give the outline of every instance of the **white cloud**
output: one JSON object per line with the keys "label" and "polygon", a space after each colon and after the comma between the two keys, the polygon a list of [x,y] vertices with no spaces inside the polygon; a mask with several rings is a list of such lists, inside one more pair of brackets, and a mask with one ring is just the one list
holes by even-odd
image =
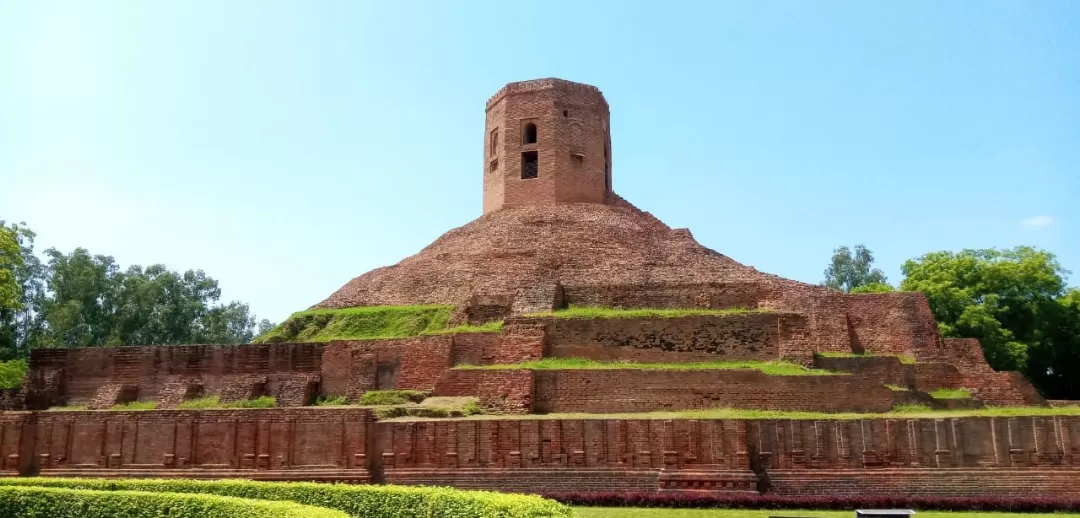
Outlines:
{"label": "white cloud", "polygon": [[1044,228],[1049,226],[1053,224],[1054,220],[1051,216],[1035,216],[1022,221],[1022,225],[1031,228]]}

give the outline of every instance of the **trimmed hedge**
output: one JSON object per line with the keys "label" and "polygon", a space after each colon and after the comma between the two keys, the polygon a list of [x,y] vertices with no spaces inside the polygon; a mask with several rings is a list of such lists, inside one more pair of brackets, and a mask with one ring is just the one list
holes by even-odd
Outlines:
{"label": "trimmed hedge", "polygon": [[768,493],[759,495],[721,494],[711,494],[699,492],[669,492],[655,493],[633,492],[552,492],[541,495],[574,506],[714,509],[715,508],[847,510],[861,508],[908,508],[924,511],[973,511],[1029,513],[1080,512],[1080,499],[1063,497],[949,497],[886,495],[881,496],[821,495],[780,495]]}
{"label": "trimmed hedge", "polygon": [[48,487],[24,486],[0,486],[0,518],[159,518],[163,516],[174,518],[348,518],[342,511],[282,501],[263,501],[203,494],[151,493],[139,491],[97,491]]}
{"label": "trimmed hedge", "polygon": [[563,504],[536,496],[507,494],[482,491],[465,491],[446,488],[381,485],[361,485],[297,482],[263,482],[237,479],[213,480],[152,479],[0,478],[0,486],[33,486],[112,491],[112,490],[179,493],[201,493],[263,500],[286,501],[344,511],[351,517],[410,518],[516,518],[573,517],[573,511]]}

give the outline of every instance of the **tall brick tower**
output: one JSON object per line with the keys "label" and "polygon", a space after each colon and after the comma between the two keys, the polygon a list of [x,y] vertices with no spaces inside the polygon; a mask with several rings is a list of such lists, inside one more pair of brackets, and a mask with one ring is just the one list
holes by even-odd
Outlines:
{"label": "tall brick tower", "polygon": [[600,90],[593,86],[552,78],[509,83],[489,99],[486,108],[484,159],[484,187],[483,210],[485,214],[507,207],[579,202],[604,204],[612,191],[611,178],[612,157],[609,130],[609,107]]}

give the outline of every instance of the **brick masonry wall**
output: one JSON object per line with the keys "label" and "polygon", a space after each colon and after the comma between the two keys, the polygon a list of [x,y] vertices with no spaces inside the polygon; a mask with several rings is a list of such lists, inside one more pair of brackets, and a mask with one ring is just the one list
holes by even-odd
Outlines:
{"label": "brick masonry wall", "polygon": [[[31,462],[45,476],[115,476],[218,477],[241,476],[248,478],[307,480],[319,479],[368,481],[368,437],[371,412],[363,409],[311,409],[112,412],[50,412],[16,415],[4,414],[0,420],[5,428],[0,445],[10,466],[19,464],[29,471]],[[11,453],[28,449],[30,456],[11,458]]]}
{"label": "brick masonry wall", "polygon": [[8,412],[0,414],[0,470],[9,475],[39,471],[44,476],[135,476],[367,481],[373,479],[396,483],[454,485],[460,487],[525,491],[626,491],[695,490],[753,491],[759,482],[769,491],[784,494],[859,494],[1080,496],[1080,416],[1041,417],[829,420],[503,419],[437,420],[373,422],[367,409],[310,409],[111,412]]}
{"label": "brick masonry wall", "polygon": [[614,284],[595,286],[568,285],[564,287],[565,302],[577,306],[627,308],[657,308],[680,309],[691,308],[714,309],[743,308],[757,308],[763,297],[763,287],[760,283],[715,283],[687,284],[669,283],[626,285]]}
{"label": "brick masonry wall", "polygon": [[893,393],[879,382],[853,375],[823,376],[769,376],[754,370],[711,370],[691,371],[610,369],[598,370],[567,370],[536,371],[535,410],[539,413],[579,412],[598,413],[720,408],[768,409],[822,411],[885,412],[893,407]]}
{"label": "brick masonry wall", "polygon": [[438,383],[432,393],[436,396],[476,396],[479,400],[479,404],[489,412],[512,414],[527,414],[532,412],[534,395],[534,374],[532,370],[516,369],[455,369],[449,371]]}
{"label": "brick masonry wall", "polygon": [[913,388],[920,391],[930,392],[941,388],[954,389],[965,388],[965,378],[954,365],[941,363],[917,363],[917,364],[905,366],[909,372]]}
{"label": "brick masonry wall", "polygon": [[600,360],[624,360],[648,362],[681,362],[737,360],[775,360],[779,358],[780,344],[780,319],[800,317],[776,313],[753,313],[747,314],[712,316],[692,316],[676,318],[533,318],[521,320],[541,322],[546,330],[545,341],[546,355],[554,357],[576,357]]}
{"label": "brick masonry wall", "polygon": [[816,367],[837,372],[844,372],[857,374],[867,378],[875,380],[883,384],[891,384],[905,387],[909,385],[909,380],[904,366],[897,357],[889,356],[841,357],[828,357],[816,356],[814,362]]}
{"label": "brick masonry wall", "polygon": [[917,350],[938,348],[939,340],[935,322],[924,294],[902,292],[900,293],[866,294],[848,295],[844,297],[845,305],[852,331],[853,349],[871,352],[916,355]]}
{"label": "brick masonry wall", "polygon": [[[555,79],[541,79],[508,84],[491,98],[487,106],[485,127],[483,172],[484,184],[483,210],[485,214],[507,207],[575,202],[604,203],[610,188],[610,166],[612,159],[608,129],[609,112],[607,103],[598,89],[592,86]],[[538,172],[535,178],[522,179],[522,156],[523,152],[536,152]],[[535,142],[527,144],[524,134],[527,123],[537,128]]]}

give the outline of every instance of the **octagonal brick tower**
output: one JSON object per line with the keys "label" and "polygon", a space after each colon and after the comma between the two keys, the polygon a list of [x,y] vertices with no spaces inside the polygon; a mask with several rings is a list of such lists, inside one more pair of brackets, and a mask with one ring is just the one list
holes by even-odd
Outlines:
{"label": "octagonal brick tower", "polygon": [[605,203],[611,191],[611,148],[609,132],[609,107],[600,90],[593,86],[552,78],[546,78],[507,84],[489,99],[486,107],[483,212],[487,214],[503,208],[560,203]]}

